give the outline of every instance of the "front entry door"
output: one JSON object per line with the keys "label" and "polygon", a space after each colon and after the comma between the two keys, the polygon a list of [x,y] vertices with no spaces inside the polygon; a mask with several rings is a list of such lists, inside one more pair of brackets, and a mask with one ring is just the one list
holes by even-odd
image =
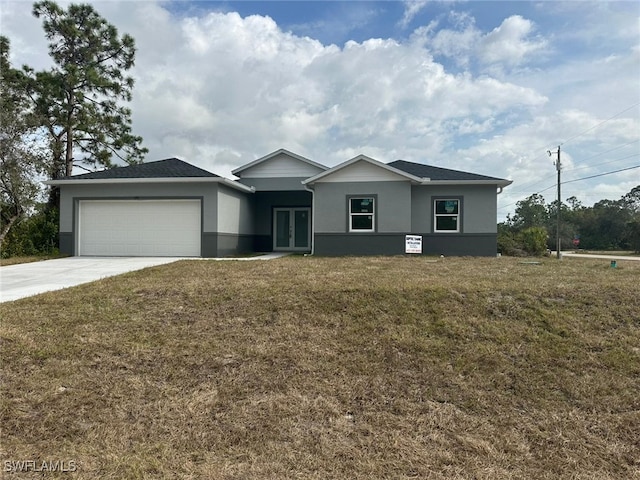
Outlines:
{"label": "front entry door", "polygon": [[310,229],[311,225],[310,212],[310,208],[274,208],[274,250],[285,251],[306,251],[310,250]]}

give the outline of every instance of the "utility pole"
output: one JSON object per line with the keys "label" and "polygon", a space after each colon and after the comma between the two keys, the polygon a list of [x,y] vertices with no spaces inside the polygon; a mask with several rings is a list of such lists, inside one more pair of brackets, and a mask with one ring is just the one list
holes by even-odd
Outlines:
{"label": "utility pole", "polygon": [[556,247],[557,259],[561,259],[561,242],[560,235],[561,213],[560,214],[561,206],[561,147],[559,146],[556,152],[547,151],[548,155],[557,154],[557,159],[555,163],[556,168],[557,172],[557,212],[556,241]]}

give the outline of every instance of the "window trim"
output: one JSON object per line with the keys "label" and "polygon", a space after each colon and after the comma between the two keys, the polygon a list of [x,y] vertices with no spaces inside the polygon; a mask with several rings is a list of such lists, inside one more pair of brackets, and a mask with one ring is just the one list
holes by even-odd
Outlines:
{"label": "window trim", "polygon": [[[444,234],[451,234],[462,233],[462,228],[463,196],[443,196],[441,197],[432,197],[432,204],[433,220],[432,229],[433,233]],[[458,214],[438,214],[436,206],[439,201],[456,201],[458,204]],[[439,230],[437,227],[437,221],[438,217],[457,217],[456,226],[457,226],[456,230]]]}
{"label": "window trim", "polygon": [[[347,231],[350,233],[371,233],[377,231],[377,217],[376,213],[378,198],[376,194],[364,194],[360,195],[347,195]],[[373,211],[371,214],[367,213],[353,213],[351,210],[351,199],[371,199],[373,202]],[[352,229],[352,216],[364,216],[367,215],[372,215],[372,229]]]}

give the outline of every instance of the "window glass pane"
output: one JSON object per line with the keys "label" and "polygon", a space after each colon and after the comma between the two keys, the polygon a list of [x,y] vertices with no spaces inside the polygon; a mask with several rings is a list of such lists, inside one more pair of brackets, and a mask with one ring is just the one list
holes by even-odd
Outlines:
{"label": "window glass pane", "polygon": [[351,213],[373,213],[374,203],[373,198],[352,198],[350,201],[351,209]]}
{"label": "window glass pane", "polygon": [[458,200],[436,200],[436,214],[458,214]]}
{"label": "window glass pane", "polygon": [[373,215],[353,215],[351,218],[351,230],[373,230]]}
{"label": "window glass pane", "polygon": [[287,211],[276,211],[276,247],[289,247],[290,237],[290,213],[287,209]]}
{"label": "window glass pane", "polygon": [[441,231],[457,231],[457,216],[436,216],[436,230]]}

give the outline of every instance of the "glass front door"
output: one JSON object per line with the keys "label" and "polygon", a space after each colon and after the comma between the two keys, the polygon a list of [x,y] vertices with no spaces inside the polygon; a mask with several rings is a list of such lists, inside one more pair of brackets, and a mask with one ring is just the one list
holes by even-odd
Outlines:
{"label": "glass front door", "polygon": [[310,212],[310,208],[276,208],[274,211],[274,250],[287,251],[306,251],[310,250],[310,229],[311,225]]}

